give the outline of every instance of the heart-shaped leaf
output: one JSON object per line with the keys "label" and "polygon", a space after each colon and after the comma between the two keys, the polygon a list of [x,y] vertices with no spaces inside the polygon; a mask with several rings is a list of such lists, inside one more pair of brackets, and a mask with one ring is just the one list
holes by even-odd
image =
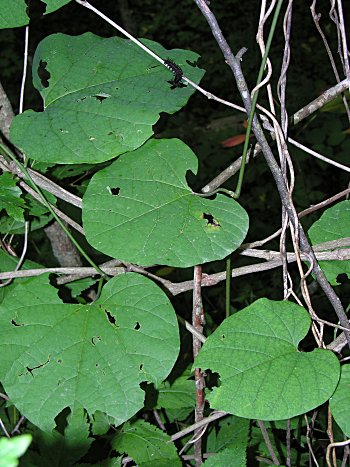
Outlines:
{"label": "heart-shaped leaf", "polygon": [[[308,232],[312,244],[316,244],[326,242],[343,238],[350,237],[350,200],[345,200],[327,209],[322,215],[319,220],[314,223],[310,228]],[[350,261],[333,260],[335,261],[320,261],[320,265],[332,285],[340,285],[336,278],[341,274],[346,274],[350,279]]]}
{"label": "heart-shaped leaf", "polygon": [[350,437],[350,365],[342,365],[341,371],[341,375],[339,383],[336,390],[330,400],[330,408],[333,416],[339,426],[347,437]]}
{"label": "heart-shaped leaf", "polygon": [[145,265],[162,264],[178,267],[185,267],[224,258],[238,247],[245,237],[248,227],[248,217],[246,212],[236,201],[220,194],[213,200],[196,195],[188,186],[185,177],[187,170],[197,172],[197,159],[193,152],[180,140],[172,140],[152,140],[134,152],[125,154],[107,168],[98,172],[91,180],[83,200],[83,219],[86,236],[91,245],[106,254],[124,261]]}
{"label": "heart-shaped leaf", "polygon": [[315,408],[330,398],[334,391],[339,379],[339,363],[335,355],[330,351],[319,349],[306,353],[297,350],[297,345],[306,334],[310,326],[310,318],[305,309],[293,303],[284,301],[277,302],[262,298],[224,321],[206,341],[195,362],[194,366],[220,373],[221,385],[207,396],[212,408],[229,412],[241,417],[269,420],[287,419]]}
{"label": "heart-shaped leaf", "polygon": [[[29,110],[15,117],[11,127],[11,139],[31,158],[41,161],[70,164],[103,162],[140,146],[153,134],[152,125],[158,120],[160,112],[174,113],[182,107],[195,90],[190,86],[172,89],[168,82],[173,76],[169,70],[130,41],[118,37],[102,38],[89,33],[78,36],[69,36],[62,34],[54,34],[41,41],[36,51],[33,62],[34,84],[44,98],[45,112],[36,112]],[[198,55],[190,51],[168,51],[155,42],[145,40],[142,42],[164,59],[170,55],[183,69],[184,74],[197,83],[203,75],[203,70],[188,64],[187,61],[196,62]]]}
{"label": "heart-shaped leaf", "polygon": [[134,273],[114,277],[104,287],[100,298],[90,305],[63,304],[46,278],[39,277],[20,284],[5,298],[0,308],[0,378],[7,393],[19,410],[32,422],[42,429],[49,431],[55,426],[54,419],[64,408],[69,407],[74,414],[75,408],[84,407],[90,415],[98,410],[112,416],[116,425],[127,420],[143,407],[144,393],[140,388],[140,383],[144,381],[153,382],[156,387],[166,378],[177,358],[179,347],[179,342],[177,321],[171,305],[165,294],[149,279]]}

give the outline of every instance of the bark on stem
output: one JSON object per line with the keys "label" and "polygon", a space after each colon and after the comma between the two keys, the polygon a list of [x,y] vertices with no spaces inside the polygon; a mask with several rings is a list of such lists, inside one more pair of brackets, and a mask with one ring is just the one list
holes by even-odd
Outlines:
{"label": "bark on stem", "polygon": [[[350,348],[350,328],[346,314],[338,296],[337,296],[327,280],[317,261],[316,257],[300,223],[293,203],[291,199],[280,169],[274,157],[271,149],[267,141],[260,123],[255,115],[253,119],[252,129],[257,140],[260,146],[266,161],[274,178],[282,203],[288,214],[290,220],[295,230],[300,246],[301,252],[305,253],[309,258],[312,265],[312,271],[336,313],[341,325],[346,329],[345,336]],[[234,56],[228,44],[221,31],[216,19],[205,0],[194,0],[204,15],[223,54],[226,62],[231,68],[247,114],[249,116],[251,109],[251,96],[244,76],[241,69],[241,61],[246,49],[242,49]]]}
{"label": "bark on stem", "polygon": [[[204,315],[201,293],[202,271],[202,266],[195,266],[194,271],[193,305],[192,322],[193,327],[201,334],[203,333]],[[200,368],[195,368],[195,375],[196,400],[195,415],[195,423],[199,422],[203,419],[203,415],[205,400],[205,396],[204,392],[205,386],[205,380]],[[196,467],[202,466],[202,429],[200,428],[194,431],[194,458]],[[202,343],[197,337],[193,335],[193,357],[196,358],[200,350]]]}

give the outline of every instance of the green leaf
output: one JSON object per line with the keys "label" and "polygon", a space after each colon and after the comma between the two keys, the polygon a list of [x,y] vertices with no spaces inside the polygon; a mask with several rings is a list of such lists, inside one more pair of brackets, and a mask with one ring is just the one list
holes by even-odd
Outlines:
{"label": "green leaf", "polygon": [[[29,157],[37,160],[67,164],[103,162],[140,146],[153,134],[152,126],[157,122],[160,112],[174,113],[184,105],[195,90],[190,86],[172,89],[167,81],[172,79],[172,73],[166,68],[132,42],[118,37],[102,38],[89,33],[78,36],[70,36],[62,34],[54,34],[44,39],[37,48],[33,62],[34,84],[44,99],[45,111],[39,113],[29,110],[14,118],[11,128],[11,138]],[[168,51],[155,42],[143,40],[144,44],[162,57],[170,56],[180,64],[187,77],[198,83],[204,71],[188,64],[187,61],[196,62],[198,55],[190,51],[173,50]]]}
{"label": "green leaf", "polygon": [[151,140],[137,150],[121,157],[107,168],[94,175],[83,198],[83,222],[87,239],[92,246],[104,253],[124,261],[145,265],[162,264],[178,267],[186,267],[224,258],[240,245],[248,231],[248,214],[235,200],[219,194],[212,200],[198,196],[188,187],[185,176],[187,170],[197,173],[197,158],[187,145],[178,139],[171,140]]}
{"label": "green leaf", "polygon": [[343,365],[341,368],[341,376],[339,384],[336,390],[330,400],[330,408],[333,416],[335,420],[346,436],[350,437],[350,365]]}
{"label": "green leaf", "polygon": [[30,435],[26,434],[9,439],[2,437],[0,440],[0,467],[16,467],[18,464],[18,458],[24,454],[31,442],[32,438]]}
{"label": "green leaf", "polygon": [[75,281],[65,284],[65,287],[68,288],[71,292],[72,297],[76,298],[77,297],[84,291],[88,289],[94,285],[98,280],[97,278],[87,277],[85,278],[79,279]]}
{"label": "green leaf", "polygon": [[217,435],[215,437],[215,430],[212,431],[209,436],[207,442],[207,452],[214,452],[219,454],[208,458],[205,463],[206,466],[213,466],[230,465],[240,467],[244,467],[246,464],[246,452],[248,444],[248,439],[250,420],[244,419],[239,417],[231,416],[219,421],[219,430]]}
{"label": "green leaf", "polygon": [[67,418],[68,425],[66,427],[63,434],[56,430],[49,432],[45,432],[35,427],[33,430],[33,440],[32,449],[27,452],[22,461],[24,467],[63,467],[75,465],[75,462],[82,458],[88,451],[93,440],[89,435],[90,424],[88,423],[86,413],[81,409],[76,409],[74,414],[69,414]]}
{"label": "green leaf", "polygon": [[215,445],[210,448],[215,452],[218,452],[228,447],[232,447],[234,445],[243,449],[246,450],[248,442],[248,437],[250,422],[250,420],[243,418],[233,416],[229,416],[224,419],[219,421],[219,431],[217,435]]}
{"label": "green leaf", "polygon": [[[6,272],[15,270],[18,262],[18,258],[10,255],[6,253],[0,248],[0,272]],[[17,279],[13,282],[5,287],[0,287],[0,304],[6,295],[10,293],[12,290],[18,283],[27,281],[28,279],[22,278],[24,279]],[[35,269],[42,268],[42,265],[29,260],[26,260],[21,267],[21,269]]]}
{"label": "green leaf", "polygon": [[284,301],[280,302],[261,299],[225,320],[206,341],[193,366],[220,373],[221,386],[215,388],[207,397],[212,408],[225,411],[241,417],[265,420],[276,420],[289,418],[308,411],[327,401],[333,393],[339,379],[339,363],[335,355],[330,351],[319,349],[306,353],[298,351],[297,346],[300,341],[307,333],[310,326],[310,318],[305,309],[293,303]]}
{"label": "green leaf", "polygon": [[246,467],[246,448],[241,446],[232,446],[225,449],[214,455],[209,457],[203,464],[207,467],[232,466],[239,467]]}
{"label": "green leaf", "polygon": [[90,305],[63,304],[57,296],[57,290],[50,286],[46,277],[35,278],[17,286],[10,295],[6,296],[0,308],[0,377],[6,392],[18,409],[33,423],[45,431],[51,431],[55,425],[54,418],[65,408],[69,406],[74,415],[76,408],[83,407],[92,415],[97,409],[114,418],[114,425],[122,424],[143,407],[144,392],[140,388],[140,383],[146,381],[154,383],[156,388],[165,379],[175,363],[179,349],[178,325],[172,306],[164,293],[151,280],[136,274],[125,274],[111,279],[104,287],[100,298]]}
{"label": "green leaf", "polygon": [[[31,232],[41,228],[49,223],[53,217],[46,207],[40,203],[30,195],[27,192],[23,197],[27,215],[26,217],[30,222],[29,231]],[[25,219],[17,220],[5,215],[0,218],[0,233],[24,234],[25,228]],[[56,198],[50,193],[44,192],[46,197],[51,204],[56,205]]]}
{"label": "green leaf", "polygon": [[24,221],[23,212],[24,212],[25,204],[24,200],[21,197],[21,189],[17,186],[16,181],[10,173],[6,172],[0,175],[0,211],[5,210],[10,218],[16,221]]}
{"label": "green leaf", "polygon": [[0,0],[0,27],[1,29],[17,27],[22,26],[28,23],[29,19],[26,13],[27,6],[24,0],[10,0],[12,1],[4,0]]}
{"label": "green leaf", "polygon": [[119,434],[115,438],[112,442],[113,449],[120,453],[125,453],[132,457],[139,467],[151,467],[156,465],[158,467],[181,466],[182,464],[177,454],[176,448],[173,443],[168,443],[171,437],[154,426],[141,420],[139,420],[134,423],[126,423]]}
{"label": "green leaf", "polygon": [[[0,29],[11,28],[23,26],[29,24],[29,18],[26,12],[28,7],[28,6],[25,0],[0,0]],[[45,14],[50,13],[60,8],[72,0],[41,0],[47,5],[46,9]]]}
{"label": "green leaf", "polygon": [[[322,215],[319,220],[314,223],[310,228],[308,232],[309,237],[313,245],[343,238],[350,237],[350,201],[349,200],[338,203],[325,211]],[[350,260],[335,260],[333,261],[319,261],[320,265],[329,281],[333,285],[339,285],[337,278],[339,274],[346,274],[350,280]]]}
{"label": "green leaf", "polygon": [[196,399],[195,392],[195,385],[193,380],[188,380],[186,376],[185,377],[181,376],[175,380],[173,384],[170,385],[169,382],[163,382],[159,388],[157,403],[156,408],[174,409],[179,409],[185,407],[194,407]]}

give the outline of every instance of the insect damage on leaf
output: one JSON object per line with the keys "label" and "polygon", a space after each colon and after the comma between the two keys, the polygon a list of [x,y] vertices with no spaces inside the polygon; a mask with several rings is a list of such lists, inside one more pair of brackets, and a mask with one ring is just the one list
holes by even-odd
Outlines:
{"label": "insect damage on leaf", "polygon": [[210,225],[214,227],[221,227],[221,226],[210,213],[203,213],[202,218],[203,216],[203,219],[207,220],[207,225]]}

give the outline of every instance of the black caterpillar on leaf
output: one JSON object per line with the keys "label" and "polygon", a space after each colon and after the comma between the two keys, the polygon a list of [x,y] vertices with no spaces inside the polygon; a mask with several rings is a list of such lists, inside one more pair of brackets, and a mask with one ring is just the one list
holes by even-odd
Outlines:
{"label": "black caterpillar on leaf", "polygon": [[168,58],[164,60],[164,64],[174,75],[174,79],[168,83],[172,84],[172,89],[178,87],[184,87],[185,85],[181,82],[183,75],[183,71],[179,65],[178,65]]}

